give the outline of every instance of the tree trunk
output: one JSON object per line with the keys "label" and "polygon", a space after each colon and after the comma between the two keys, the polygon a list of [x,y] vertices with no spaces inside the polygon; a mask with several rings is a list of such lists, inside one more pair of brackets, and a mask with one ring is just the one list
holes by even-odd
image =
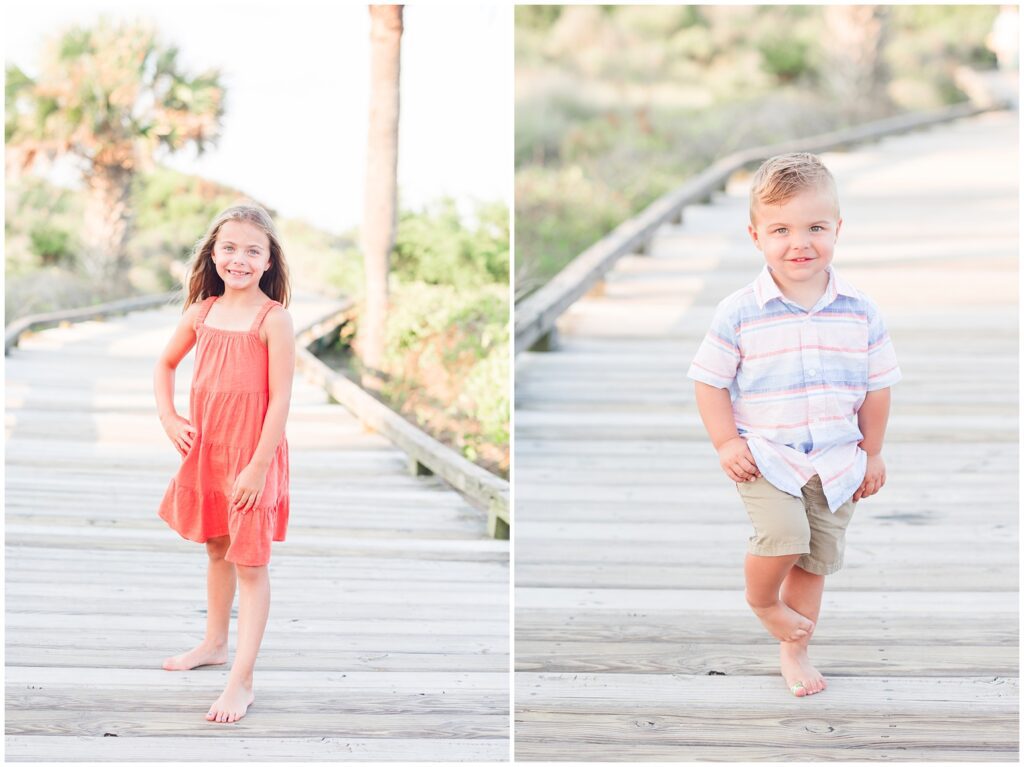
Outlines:
{"label": "tree trunk", "polygon": [[863,122],[883,116],[891,111],[891,102],[887,91],[888,73],[883,56],[888,30],[888,9],[881,6],[857,6],[831,5],[824,8],[827,70],[832,89],[842,103],[844,113],[851,122]]}
{"label": "tree trunk", "polygon": [[403,6],[399,5],[369,6],[371,21],[371,85],[363,224],[361,233],[365,275],[365,309],[360,325],[358,346],[364,371],[362,381],[364,388],[378,391],[383,383],[377,373],[382,370],[385,323],[388,311],[388,289],[389,257],[394,241],[397,201],[397,162],[399,106],[400,45],[403,28]]}
{"label": "tree trunk", "polygon": [[121,297],[128,292],[129,284],[128,273],[129,267],[126,245],[130,232],[132,218],[131,201],[132,171],[121,166],[96,166],[94,170],[85,177],[86,197],[84,215],[83,248],[81,263],[84,272],[93,276],[105,298]]}

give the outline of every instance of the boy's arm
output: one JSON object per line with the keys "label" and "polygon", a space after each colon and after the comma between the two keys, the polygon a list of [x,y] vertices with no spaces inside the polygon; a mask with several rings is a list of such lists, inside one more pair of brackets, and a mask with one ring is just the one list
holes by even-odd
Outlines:
{"label": "boy's arm", "polygon": [[890,389],[887,387],[867,392],[865,399],[858,413],[858,425],[863,437],[859,445],[868,455],[865,478],[853,497],[854,502],[874,494],[884,486],[886,479],[886,470],[881,453],[890,407]]}
{"label": "boy's arm", "polygon": [[881,452],[890,408],[890,387],[867,392],[865,399],[858,413],[858,425],[863,437],[859,445],[870,456],[876,456]]}
{"label": "boy's arm", "polygon": [[714,447],[719,454],[721,466],[728,476],[736,482],[749,481],[759,477],[760,473],[745,440],[737,433],[729,390],[719,388],[697,381],[695,385],[695,396],[698,410]]}

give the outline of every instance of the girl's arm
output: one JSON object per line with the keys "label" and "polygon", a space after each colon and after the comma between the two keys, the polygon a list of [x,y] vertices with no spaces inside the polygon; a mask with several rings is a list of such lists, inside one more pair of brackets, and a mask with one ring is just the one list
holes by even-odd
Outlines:
{"label": "girl's arm", "polygon": [[169,437],[183,456],[191,446],[196,430],[177,413],[174,404],[174,385],[175,371],[180,362],[196,343],[194,324],[201,309],[201,304],[195,302],[183,314],[170,340],[158,359],[154,369],[154,392],[160,421]]}
{"label": "girl's arm", "polygon": [[257,445],[250,461],[235,479],[231,499],[236,511],[245,512],[255,507],[262,495],[267,473],[278,445],[284,435],[289,408],[295,364],[295,341],[292,320],[287,310],[275,308],[268,313],[264,322],[267,338],[269,403]]}

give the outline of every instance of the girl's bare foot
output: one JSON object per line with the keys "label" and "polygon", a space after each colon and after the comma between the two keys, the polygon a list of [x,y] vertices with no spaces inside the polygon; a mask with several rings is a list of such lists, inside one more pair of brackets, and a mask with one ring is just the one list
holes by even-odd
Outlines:
{"label": "girl's bare foot", "polygon": [[780,642],[781,671],[787,685],[792,693],[798,697],[815,694],[826,689],[827,685],[824,678],[810,662],[804,644],[797,642]]}
{"label": "girl's bare foot", "polygon": [[254,700],[254,693],[252,687],[229,680],[226,687],[219,697],[211,707],[206,717],[207,720],[222,723],[233,723],[245,716],[248,708]]}
{"label": "girl's bare foot", "polygon": [[226,643],[220,644],[212,643],[205,640],[197,646],[182,654],[165,659],[162,666],[164,670],[175,671],[182,671],[189,670],[206,665],[219,665],[227,662],[228,654]]}
{"label": "girl's bare foot", "polygon": [[775,637],[783,642],[791,642],[809,637],[813,631],[814,623],[789,607],[781,601],[776,601],[776,603],[767,607],[759,607],[751,604],[751,608],[768,631]]}

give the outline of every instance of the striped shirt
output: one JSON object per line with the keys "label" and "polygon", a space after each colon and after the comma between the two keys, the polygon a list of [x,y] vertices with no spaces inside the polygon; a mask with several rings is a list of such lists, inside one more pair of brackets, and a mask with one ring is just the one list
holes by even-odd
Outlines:
{"label": "striped shirt", "polygon": [[782,296],[766,265],[754,282],[724,299],[718,306],[710,328],[689,368],[688,377],[712,386],[729,390],[738,433],[744,437],[762,475],[778,489],[800,498],[803,485],[815,474],[819,475],[830,509],[834,512],[857,491],[865,476],[866,454],[857,444],[863,439],[856,417],[868,391],[889,387],[902,379],[893,348],[876,305],[829,268],[828,288],[810,312]]}

